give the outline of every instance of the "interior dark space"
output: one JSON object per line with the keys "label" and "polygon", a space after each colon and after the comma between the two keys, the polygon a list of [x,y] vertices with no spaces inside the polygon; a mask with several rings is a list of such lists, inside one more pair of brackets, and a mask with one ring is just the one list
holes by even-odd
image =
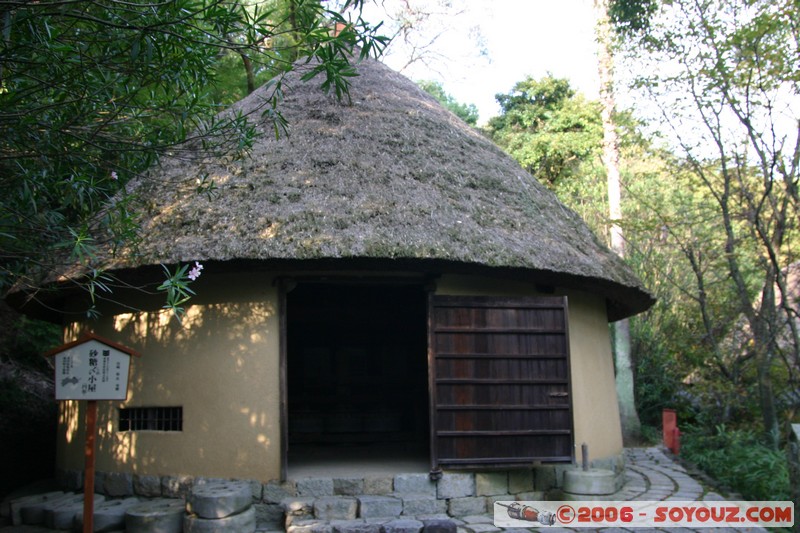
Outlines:
{"label": "interior dark space", "polygon": [[334,452],[357,449],[373,450],[377,448],[428,451],[428,394],[426,297],[422,287],[414,285],[300,283],[287,294],[287,350],[289,449],[290,457],[299,450],[326,449]]}

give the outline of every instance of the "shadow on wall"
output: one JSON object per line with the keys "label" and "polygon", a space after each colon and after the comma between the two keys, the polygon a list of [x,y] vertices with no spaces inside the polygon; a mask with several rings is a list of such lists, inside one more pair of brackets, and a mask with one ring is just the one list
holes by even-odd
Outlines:
{"label": "shadow on wall", "polygon": [[[262,477],[278,458],[279,411],[278,404],[278,319],[273,297],[264,290],[214,291],[213,287],[199,292],[204,297],[195,299],[180,324],[164,309],[116,314],[90,324],[75,324],[70,333],[77,336],[88,325],[97,333],[135,349],[143,354],[133,362],[127,403],[101,402],[98,421],[98,470],[151,474],[182,473],[210,476]],[[117,410],[122,407],[165,407],[182,406],[183,431],[119,431]],[[83,437],[77,429],[78,413],[71,407],[61,410],[67,446],[82,445]],[[71,448],[70,459],[74,463],[76,450]]]}

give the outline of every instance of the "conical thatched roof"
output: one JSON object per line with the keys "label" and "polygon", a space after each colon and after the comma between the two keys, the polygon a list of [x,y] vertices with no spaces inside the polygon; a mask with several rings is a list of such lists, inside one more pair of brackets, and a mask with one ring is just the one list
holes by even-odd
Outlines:
{"label": "conical thatched roof", "polygon": [[[446,110],[411,81],[372,59],[358,65],[359,76],[352,79],[351,106],[321,92],[317,82],[301,83],[296,72],[284,81],[286,97],[280,107],[289,124],[289,134],[277,139],[266,120],[259,126],[263,134],[248,157],[240,161],[203,160],[190,163],[177,158],[169,161],[135,186],[148,214],[140,256],[115,260],[113,270],[191,261],[280,263],[286,260],[346,265],[353,260],[370,260],[386,269],[426,265],[431,270],[477,268],[500,274],[510,273],[544,283],[591,290],[607,296],[611,318],[626,316],[647,308],[653,302],[630,269],[598,241],[582,220],[496,146]],[[233,107],[246,113],[262,105],[267,93],[263,87]],[[213,179],[218,188],[214,200],[193,191],[196,177]]]}

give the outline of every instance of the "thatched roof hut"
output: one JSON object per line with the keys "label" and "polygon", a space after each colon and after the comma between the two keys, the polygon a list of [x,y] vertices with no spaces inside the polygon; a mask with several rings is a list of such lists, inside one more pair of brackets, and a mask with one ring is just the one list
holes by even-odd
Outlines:
{"label": "thatched roof hut", "polygon": [[[159,265],[201,261],[206,265],[181,325],[172,322],[160,296],[132,292],[128,308],[103,308],[103,318],[66,323],[67,341],[87,330],[144,354],[135,362],[127,401],[109,405],[100,415],[98,470],[153,475],[190,475],[268,479],[300,476],[302,459],[343,443],[363,462],[362,445],[391,451],[380,459],[383,466],[410,452],[421,452],[431,469],[528,467],[537,462],[573,462],[576,442],[587,442],[591,458],[616,465],[623,451],[607,322],[645,310],[653,300],[629,268],[597,239],[585,224],[509,157],[408,80],[373,60],[361,62],[351,88],[351,103],[340,103],[294,73],[283,80],[286,96],[280,107],[291,129],[276,140],[269,120],[258,122],[262,133],[249,156],[237,161],[179,153],[130,187],[146,217],[140,249],[109,260],[108,269],[135,285],[161,271]],[[80,405],[62,406],[59,467],[70,471],[83,463],[79,432]],[[232,108],[247,114],[262,107],[268,89],[260,89]],[[197,181],[216,184],[214,197],[196,193]],[[336,447],[335,459],[347,455]]]}
{"label": "thatched roof hut", "polygon": [[[261,120],[260,134],[250,156],[238,162],[206,158],[190,164],[177,156],[134,187],[143,202],[146,221],[140,257],[129,256],[112,264],[114,269],[191,261],[326,262],[330,266],[347,261],[383,261],[384,268],[467,269],[496,269],[544,284],[588,289],[606,296],[612,321],[649,308],[653,300],[630,269],[601,243],[580,218],[494,144],[446,110],[411,81],[374,60],[361,62],[351,87],[351,103],[341,103],[311,83],[300,83],[298,71],[284,80],[287,95],[280,108],[290,125],[289,134],[276,139],[271,121]],[[232,110],[257,115],[270,91],[263,87],[234,106]],[[201,179],[212,180],[217,188],[213,199],[193,191]]]}

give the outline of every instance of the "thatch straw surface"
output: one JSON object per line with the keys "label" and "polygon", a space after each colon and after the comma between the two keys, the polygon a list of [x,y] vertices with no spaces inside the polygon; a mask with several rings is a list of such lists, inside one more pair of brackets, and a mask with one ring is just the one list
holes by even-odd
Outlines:
{"label": "thatch straw surface", "polygon": [[[593,281],[623,316],[649,307],[651,299],[631,270],[602,244],[576,214],[562,205],[552,193],[532,178],[513,159],[445,109],[406,78],[374,60],[361,62],[351,88],[352,105],[340,102],[318,89],[318,82],[301,83],[295,73],[284,82],[287,95],[280,108],[290,124],[289,134],[277,139],[266,119],[260,125],[263,135],[245,160],[230,162],[208,159],[190,163],[178,158],[169,161],[135,186],[148,214],[140,256],[117,259],[110,267],[124,268],[202,260],[302,260],[367,258],[385,260],[435,260],[485,267],[518,269],[557,277],[562,286],[585,286]],[[196,179],[206,175],[219,186],[214,200],[193,191]],[[247,113],[261,105],[266,94],[262,88],[233,107]]]}

